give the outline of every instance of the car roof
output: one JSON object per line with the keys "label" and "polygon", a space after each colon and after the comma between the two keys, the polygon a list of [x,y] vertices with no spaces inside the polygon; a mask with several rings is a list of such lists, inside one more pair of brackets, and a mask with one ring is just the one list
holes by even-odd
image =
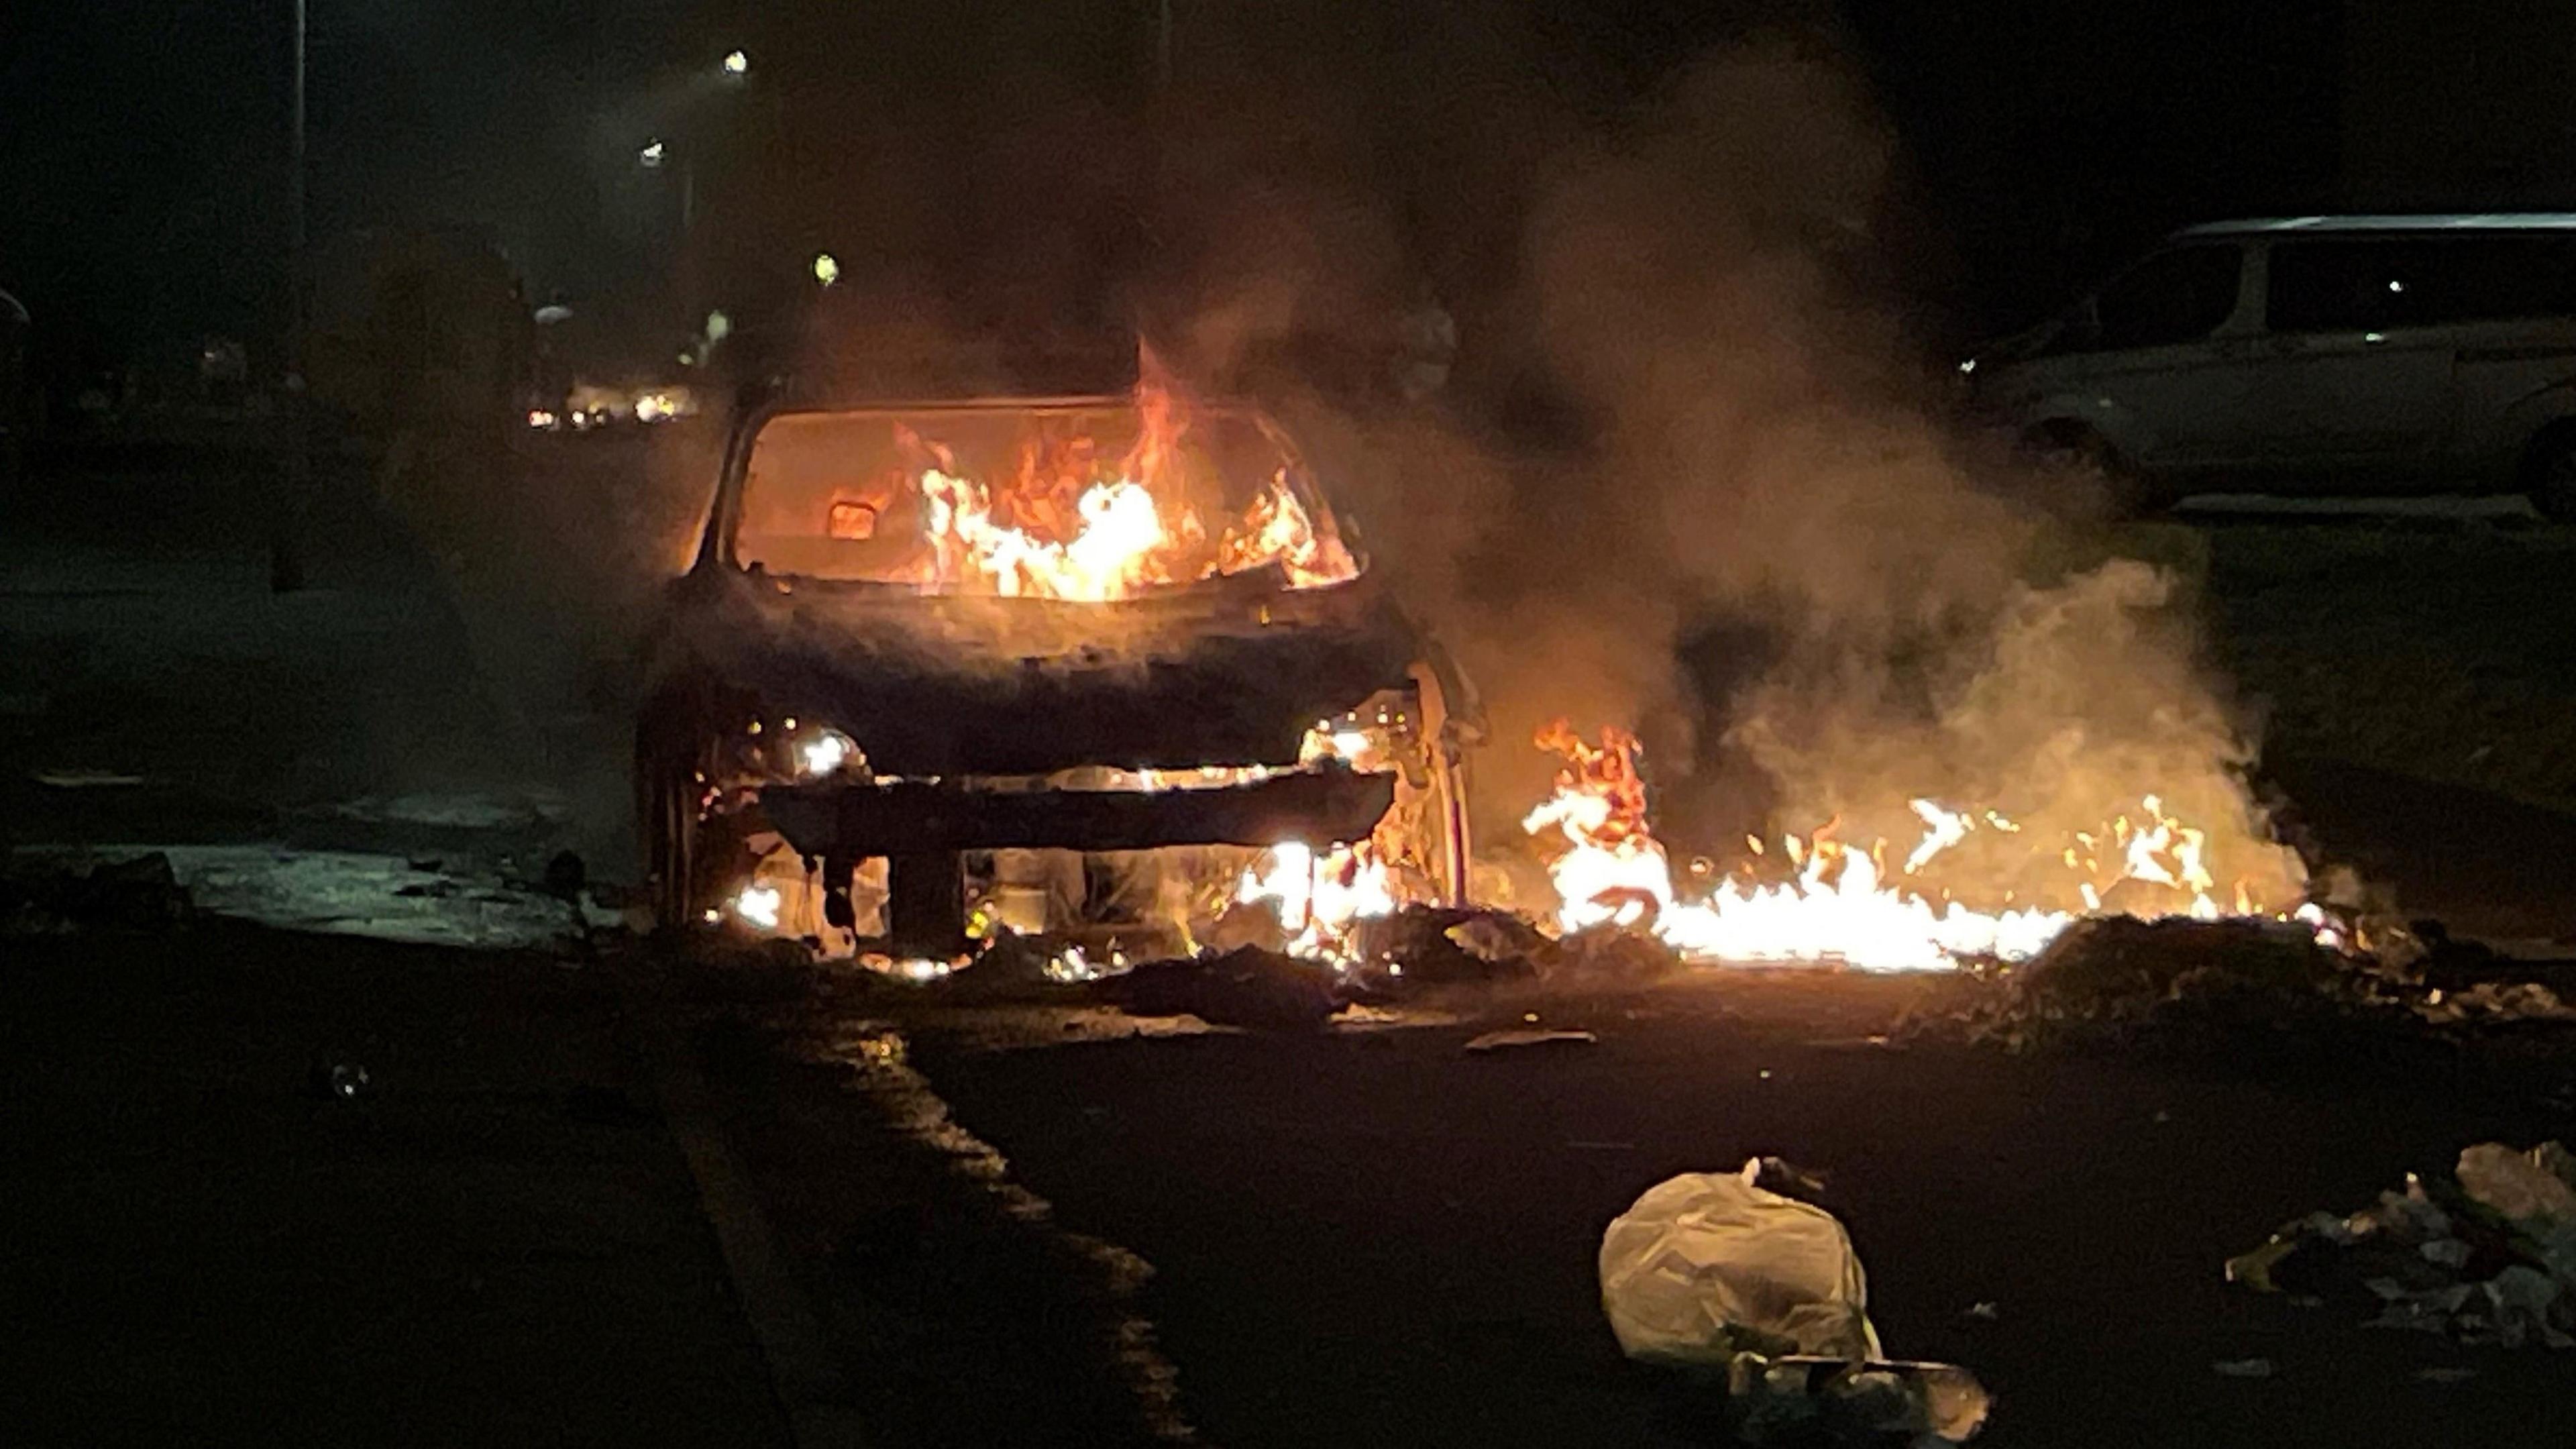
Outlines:
{"label": "car roof", "polygon": [[2173,234],[2176,240],[2221,237],[2235,238],[2289,234],[2331,233],[2335,234],[2374,233],[2514,231],[2576,231],[2576,213],[2520,213],[2388,214],[2352,214],[2227,220],[2188,227]]}

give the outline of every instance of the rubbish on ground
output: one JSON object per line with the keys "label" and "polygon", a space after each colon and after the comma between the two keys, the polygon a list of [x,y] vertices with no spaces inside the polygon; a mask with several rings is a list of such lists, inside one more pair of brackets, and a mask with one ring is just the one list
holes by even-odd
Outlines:
{"label": "rubbish on ground", "polygon": [[2417,1005],[2417,1013],[2434,1022],[2576,1021],[2576,1004],[2569,1004],[2546,984],[2530,981],[2488,981],[2446,991],[2434,988]]}
{"label": "rubbish on ground", "polygon": [[1607,1228],[1598,1258],[1604,1308],[1622,1348],[1633,1359],[1689,1365],[1718,1365],[1745,1351],[1868,1360],[1881,1357],[1878,1339],[1866,1316],[1866,1276],[1841,1223],[1827,1211],[1757,1186],[1758,1159],[1736,1174],[1680,1174],[1649,1190]]}
{"label": "rubbish on ground", "polygon": [[1669,975],[1681,968],[1681,958],[1672,946],[1649,934],[1602,924],[1570,933],[1533,955],[1540,977],[1564,980],[1593,980],[1621,983],[1641,982]]}
{"label": "rubbish on ground", "polygon": [[1442,933],[1444,937],[1475,957],[1488,962],[1495,962],[1518,958],[1523,959],[1545,941],[1535,930],[1515,918],[1481,915],[1450,926]]}
{"label": "rubbish on ground", "polygon": [[2252,1379],[2271,1378],[2275,1371],[2275,1366],[2269,1358],[2255,1357],[2242,1359],[2214,1361],[2211,1366],[2214,1372],[2225,1377]]}
{"label": "rubbish on ground", "polygon": [[1775,1155],[1765,1155],[1756,1159],[1757,1171],[1754,1181],[1756,1186],[1785,1195],[1806,1198],[1818,1197],[1827,1189],[1826,1172],[1821,1169],[1811,1169]]}
{"label": "rubbish on ground", "polygon": [[130,930],[164,929],[184,922],[194,911],[190,893],[178,880],[169,855],[155,851],[118,861],[101,861],[82,874],[68,867],[56,867],[39,874],[0,876],[0,933],[16,935],[53,934],[91,928]]}
{"label": "rubbish on ground", "polygon": [[110,788],[137,786],[146,783],[142,776],[106,770],[83,768],[40,770],[31,776],[38,784],[57,789]]}
{"label": "rubbish on ground", "polygon": [[316,1055],[308,1067],[307,1088],[312,1095],[328,1100],[349,1101],[370,1094],[374,1086],[371,1074],[363,1064],[351,1060],[325,1055]]}
{"label": "rubbish on ground", "polygon": [[1971,1305],[1963,1314],[1967,1318],[1984,1321],[1996,1321],[2000,1316],[1998,1304],[1992,1301],[1980,1301]]}
{"label": "rubbish on ground", "polygon": [[584,891],[587,881],[585,861],[577,852],[565,848],[551,857],[544,869],[540,883],[546,893],[567,901],[576,901]]}
{"label": "rubbish on ground", "polygon": [[2576,1155],[2552,1141],[2525,1153],[2491,1142],[2464,1149],[2452,1175],[2408,1176],[2405,1192],[2383,1192],[2378,1202],[2342,1218],[2320,1211],[2286,1225],[2261,1246],[2227,1261],[2227,1279],[2264,1292],[2291,1291],[2378,1309],[2365,1326],[2423,1331],[2478,1345],[2576,1347]]}
{"label": "rubbish on ground", "polygon": [[1533,956],[1549,944],[1525,919],[1502,912],[1477,908],[1437,908],[1409,904],[1385,916],[1364,918],[1355,926],[1356,974],[1360,986],[1373,994],[1393,996],[1456,984],[1485,984],[1534,976]]}
{"label": "rubbish on ground", "polygon": [[1101,983],[1102,992],[1132,1014],[1152,1016],[1192,1015],[1214,1024],[1260,1028],[1318,1029],[1342,1006],[1333,972],[1320,963],[1247,945],[1217,956],[1144,963],[1125,975]]}
{"label": "rubbish on ground", "polygon": [[1990,1397],[1973,1375],[1954,1365],[1912,1362],[1860,1362],[1800,1355],[1769,1358],[1746,1352],[1731,1359],[1726,1380],[1736,1441],[1754,1445],[1850,1444],[1964,1442],[1978,1432],[1990,1414]]}
{"label": "rubbish on ground", "polygon": [[1755,1158],[1735,1174],[1683,1173],[1650,1189],[1606,1229],[1598,1260],[1603,1307],[1623,1352],[1633,1359],[1703,1377],[1723,1369],[1726,1426],[1739,1442],[1755,1444],[1965,1441],[1984,1424],[1990,1405],[1985,1391],[1969,1371],[1952,1365],[1887,1361],[1866,1312],[1866,1276],[1843,1225],[1829,1211],[1761,1186],[1763,1179],[1819,1186],[1819,1178],[1777,1158]]}
{"label": "rubbish on ground", "polygon": [[2576,1221],[2576,1176],[2561,1176],[2571,1165],[2564,1147],[2553,1141],[2524,1154],[2498,1143],[2476,1144],[2462,1151],[2456,1170],[2457,1179],[2470,1197],[2518,1223],[2540,1218],[2543,1230]]}
{"label": "rubbish on ground", "polygon": [[1993,987],[1958,1017],[1972,1040],[1992,1042],[2012,1050],[2241,1030],[2276,1032],[2283,1027],[2367,1018],[2374,1012],[2397,1014],[2376,996],[2382,981],[2318,942],[2305,924],[2243,920],[2140,919],[2115,915],[2078,921],[2031,961],[1993,978]]}
{"label": "rubbish on ground", "polygon": [[1596,1044],[1599,1039],[1595,1032],[1579,1029],[1532,1029],[1490,1030],[1471,1039],[1464,1046],[1465,1052],[1481,1054],[1501,1049],[1556,1044]]}

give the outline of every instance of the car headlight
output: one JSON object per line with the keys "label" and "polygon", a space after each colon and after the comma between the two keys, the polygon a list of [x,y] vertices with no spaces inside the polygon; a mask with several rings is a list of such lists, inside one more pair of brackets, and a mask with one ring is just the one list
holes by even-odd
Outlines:
{"label": "car headlight", "polygon": [[809,779],[821,779],[837,773],[858,753],[853,739],[835,730],[825,729],[798,746],[796,756],[800,772]]}

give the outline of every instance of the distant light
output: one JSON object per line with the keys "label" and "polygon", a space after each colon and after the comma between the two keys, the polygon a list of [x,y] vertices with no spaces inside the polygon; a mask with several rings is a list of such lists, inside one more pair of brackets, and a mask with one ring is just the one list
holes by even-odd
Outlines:
{"label": "distant light", "polygon": [[747,55],[744,51],[737,49],[730,52],[723,58],[722,68],[728,76],[741,77],[747,74],[749,63]]}
{"label": "distant light", "polygon": [[549,409],[530,409],[527,415],[527,425],[533,429],[551,429],[558,426],[559,420],[556,414]]}
{"label": "distant light", "polygon": [[840,268],[836,259],[830,253],[818,253],[811,263],[812,274],[822,286],[829,287],[836,283],[840,275]]}
{"label": "distant light", "polygon": [[665,143],[657,138],[648,142],[640,151],[639,158],[643,166],[650,168],[658,168],[664,161],[666,152]]}
{"label": "distant light", "polygon": [[2391,279],[2387,284],[2388,290],[2392,293],[2402,293],[2405,289],[2403,282],[2398,279]]}
{"label": "distant light", "polygon": [[710,310],[706,320],[704,330],[705,337],[711,342],[720,341],[731,333],[732,327],[729,317],[723,310]]}
{"label": "distant light", "polygon": [[2385,338],[2383,333],[2374,331],[2365,333],[2363,340],[2368,344],[2376,344],[2384,342]]}
{"label": "distant light", "polygon": [[1958,371],[1963,374],[1972,374],[1977,368],[1977,359],[1972,357],[1962,360],[1958,365]]}

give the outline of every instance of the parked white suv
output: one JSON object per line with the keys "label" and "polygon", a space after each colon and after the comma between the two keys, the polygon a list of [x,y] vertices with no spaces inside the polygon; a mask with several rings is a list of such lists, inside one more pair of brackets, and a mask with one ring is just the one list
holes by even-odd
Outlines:
{"label": "parked white suv", "polygon": [[2038,450],[2100,462],[2134,505],[2153,507],[2214,487],[2311,494],[2525,492],[2545,516],[2576,520],[2576,213],[2430,216],[2332,216],[2224,222],[2184,230],[2043,325],[1997,343],[1963,364],[1976,396]]}

